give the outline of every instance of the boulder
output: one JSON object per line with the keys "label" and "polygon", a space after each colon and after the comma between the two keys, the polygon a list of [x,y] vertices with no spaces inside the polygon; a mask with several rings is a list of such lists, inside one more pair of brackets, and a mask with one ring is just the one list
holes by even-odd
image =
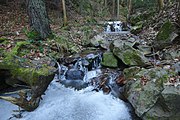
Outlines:
{"label": "boulder", "polygon": [[142,53],[143,51],[143,53],[145,56],[151,54],[152,54],[152,47],[151,47],[147,45],[140,45],[136,47],[139,49]]}
{"label": "boulder", "polygon": [[171,86],[164,86],[164,90],[161,92],[161,96],[159,98],[157,102],[143,117],[143,119],[160,119],[167,120],[171,119],[175,120],[179,120],[180,116],[180,107],[179,103],[180,99],[180,90],[179,92],[180,87],[178,85],[177,87]]}
{"label": "boulder", "polygon": [[[43,62],[41,59],[32,61],[32,60],[27,59],[20,56],[22,54],[20,50],[21,50],[22,47],[26,47],[30,44],[28,42],[24,41],[21,42],[17,42],[15,46],[9,53],[5,52],[3,52],[3,57],[4,57],[0,62],[0,71],[6,71],[8,72],[4,74],[8,74],[8,76],[3,76],[6,81],[6,83],[10,85],[15,87],[16,85],[22,82],[30,86],[33,86],[40,81],[41,81],[44,79],[48,78],[48,81],[53,79],[55,72],[55,67],[51,66],[46,63],[42,64],[42,61]],[[40,65],[37,63],[41,63]],[[33,61],[37,61],[35,62]]]}
{"label": "boulder", "polygon": [[67,80],[83,80],[84,76],[84,72],[80,70],[74,69],[69,69],[66,73],[65,75]]}
{"label": "boulder", "polygon": [[165,49],[163,50],[161,54],[162,54],[162,59],[165,60],[172,60],[179,59],[180,53],[180,51],[177,49],[180,49],[180,46],[175,47],[174,45],[173,48]]}
{"label": "boulder", "polygon": [[88,83],[85,82],[81,80],[64,80],[59,82],[66,87],[75,88],[73,89],[80,90],[84,88],[88,87]]}
{"label": "boulder", "polygon": [[108,67],[118,67],[118,61],[116,57],[114,56],[112,52],[105,52],[103,55],[103,56],[102,60],[101,65]]}
{"label": "boulder", "polygon": [[176,72],[170,69],[163,69],[159,67],[155,68],[147,69],[135,67],[133,68],[126,68],[124,71],[125,78],[127,79],[127,82],[125,86],[125,91],[124,93],[126,97],[135,109],[136,114],[144,120],[151,119],[159,119],[168,120],[172,118],[176,120],[177,119],[179,118],[179,111],[180,105],[179,107],[178,102],[180,98],[179,86],[176,87],[172,86],[165,85],[169,80],[169,79],[177,74]]}
{"label": "boulder", "polygon": [[130,32],[136,35],[137,34],[141,32],[143,28],[143,22],[141,21],[139,22],[134,26],[132,27]]}
{"label": "boulder", "polygon": [[110,48],[114,55],[116,56],[124,62],[122,63],[124,63],[129,66],[147,66],[149,63],[148,59],[143,55],[143,53],[136,49],[135,49],[131,46],[135,45],[132,43],[120,40],[116,40],[111,44]]}
{"label": "boulder", "polygon": [[95,47],[100,47],[104,49],[109,49],[110,42],[104,39],[103,37],[104,36],[99,35],[95,36],[92,40],[91,38],[90,44]]}
{"label": "boulder", "polygon": [[170,21],[166,21],[160,29],[158,33],[154,42],[154,44],[155,48],[159,50],[164,48],[169,45],[173,43],[172,42],[176,39],[174,38],[178,37],[178,34],[174,32],[175,28],[175,27]]}
{"label": "boulder", "polygon": [[[2,53],[0,57],[3,60],[0,60],[0,73],[4,72],[3,73],[3,75],[0,75],[2,79],[6,81],[4,82],[10,86],[17,87],[22,85],[31,88],[31,94],[32,95],[27,98],[26,91],[23,91],[18,93],[19,97],[5,96],[0,96],[0,99],[2,99],[10,102],[16,105],[17,105],[27,111],[32,111],[36,109],[39,105],[40,99],[41,97],[44,93],[50,83],[53,79],[55,74],[56,68],[53,66],[51,64],[50,58],[46,59],[43,59],[43,57],[34,58],[33,60],[25,57],[24,56],[30,52],[28,48],[30,47],[30,43],[26,41],[19,41],[9,47],[11,47],[8,52],[4,48],[0,50]],[[4,47],[8,41],[2,43]],[[0,89],[6,88],[4,86],[0,86],[1,87]],[[25,48],[25,52],[24,50],[23,48]],[[3,82],[2,80],[0,83]]]}

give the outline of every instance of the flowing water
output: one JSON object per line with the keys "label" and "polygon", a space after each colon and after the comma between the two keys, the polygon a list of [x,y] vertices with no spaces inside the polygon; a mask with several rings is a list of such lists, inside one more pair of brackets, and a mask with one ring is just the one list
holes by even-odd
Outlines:
{"label": "flowing water", "polygon": [[108,21],[103,24],[105,25],[104,32],[107,33],[112,33],[110,34],[115,33],[123,33],[124,34],[129,33],[131,27],[130,26],[130,25],[124,22],[118,21]]}
{"label": "flowing water", "polygon": [[[93,90],[98,87],[99,77],[104,76],[104,72],[101,69],[100,60],[101,62],[101,54],[88,54],[87,56],[78,59],[71,67],[63,65],[58,63],[59,74],[56,75],[54,79],[51,83],[46,91],[42,101],[41,100],[40,105],[34,112],[23,112],[22,117],[18,120],[41,120],[39,119],[46,120],[131,120],[131,116],[128,108],[124,102],[118,98],[114,97],[111,90],[111,92],[107,94],[102,89],[98,89],[98,92]],[[6,120],[10,118],[13,120],[17,120],[17,118],[13,117],[13,114],[18,114],[11,111],[15,109],[18,110],[18,107],[14,105],[4,101],[0,100],[0,120]],[[108,84],[112,84],[114,79],[116,78],[117,74],[109,73],[108,76],[109,81]],[[96,80],[95,84],[91,80]],[[70,81],[69,82],[64,81]]]}

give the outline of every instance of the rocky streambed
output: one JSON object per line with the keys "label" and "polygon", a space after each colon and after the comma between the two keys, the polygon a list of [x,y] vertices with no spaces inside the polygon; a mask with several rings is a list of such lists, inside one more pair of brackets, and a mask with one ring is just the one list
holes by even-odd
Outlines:
{"label": "rocky streambed", "polygon": [[[179,45],[174,45],[173,48],[167,48],[160,51],[156,48],[151,43],[129,33],[115,33],[111,34],[107,33],[101,33],[90,40],[89,46],[94,49],[87,49],[78,54],[74,54],[73,56],[68,56],[61,58],[56,61],[49,57],[31,62],[27,61],[23,61],[23,59],[19,59],[17,52],[22,46],[27,46],[27,43],[23,42],[13,49],[17,55],[15,56],[7,55],[5,60],[0,62],[2,77],[5,82],[10,81],[8,85],[18,85],[29,86],[32,95],[30,100],[27,100],[23,95],[19,93],[20,97],[15,99],[13,98],[10,99],[3,96],[1,99],[5,99],[11,101],[11,102],[20,106],[26,110],[32,111],[39,106],[40,97],[45,91],[56,73],[58,78],[57,82],[64,85],[66,87],[71,87],[78,90],[86,88],[89,86],[93,87],[92,91],[98,92],[102,92],[105,94],[110,94],[119,99],[125,101],[130,108],[132,115],[132,119],[167,119],[173,118],[173,120],[177,120],[180,116],[179,112],[180,108],[178,101],[180,100],[179,83],[180,64],[179,61]],[[165,41],[164,47],[168,45],[169,42]],[[24,101],[19,100],[26,100]]]}
{"label": "rocky streambed", "polygon": [[92,42],[95,46],[99,46],[108,51],[103,53],[102,64],[104,66],[114,68],[120,68],[123,62],[124,69],[123,70],[121,79],[119,79],[118,83],[124,84],[124,89],[123,94],[125,97],[132,105],[135,109],[135,113],[141,118],[146,120],[147,119],[169,119],[178,120],[180,115],[179,111],[180,107],[177,102],[180,100],[180,91],[179,93],[180,85],[180,76],[179,70],[180,72],[179,51],[179,45],[176,45],[172,48],[166,48],[161,51],[156,51],[158,48],[155,47],[148,41],[143,40],[136,36],[129,34],[101,34],[103,35],[96,36]]}

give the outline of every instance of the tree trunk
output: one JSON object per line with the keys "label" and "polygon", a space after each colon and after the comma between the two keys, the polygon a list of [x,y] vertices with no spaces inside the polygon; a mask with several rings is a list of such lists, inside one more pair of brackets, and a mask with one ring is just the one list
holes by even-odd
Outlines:
{"label": "tree trunk", "polygon": [[104,4],[107,9],[107,0],[104,0]]}
{"label": "tree trunk", "polygon": [[178,3],[178,9],[177,7],[178,11],[178,14],[177,15],[178,21],[177,21],[180,27],[180,1],[176,2]]}
{"label": "tree trunk", "polygon": [[116,9],[115,4],[115,0],[113,0],[112,7],[112,13],[113,19],[115,16],[115,7]]}
{"label": "tree trunk", "polygon": [[44,39],[48,37],[51,33],[51,32],[48,16],[46,9],[45,3],[44,0],[26,0],[27,8],[27,10],[29,18],[30,25],[31,29],[38,33],[40,38]]}
{"label": "tree trunk", "polygon": [[120,2],[121,1],[117,0],[117,19],[119,19],[120,9],[120,4],[119,6]]}
{"label": "tree trunk", "polygon": [[160,10],[164,7],[164,0],[158,0],[159,11]]}
{"label": "tree trunk", "polygon": [[65,0],[62,0],[63,12],[63,17],[64,21],[63,25],[66,26],[67,24],[67,17],[66,13]]}
{"label": "tree trunk", "polygon": [[128,0],[128,13],[127,20],[131,19],[130,18],[130,17],[132,10],[132,0]]}

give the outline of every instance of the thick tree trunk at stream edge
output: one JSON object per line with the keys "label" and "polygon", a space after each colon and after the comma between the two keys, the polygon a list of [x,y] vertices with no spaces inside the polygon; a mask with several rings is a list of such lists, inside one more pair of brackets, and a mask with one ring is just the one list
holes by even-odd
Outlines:
{"label": "thick tree trunk at stream edge", "polygon": [[51,32],[48,16],[46,9],[46,8],[44,0],[26,0],[27,10],[29,18],[30,25],[31,29],[37,32],[40,36],[40,37],[44,39],[48,37],[51,33]]}

